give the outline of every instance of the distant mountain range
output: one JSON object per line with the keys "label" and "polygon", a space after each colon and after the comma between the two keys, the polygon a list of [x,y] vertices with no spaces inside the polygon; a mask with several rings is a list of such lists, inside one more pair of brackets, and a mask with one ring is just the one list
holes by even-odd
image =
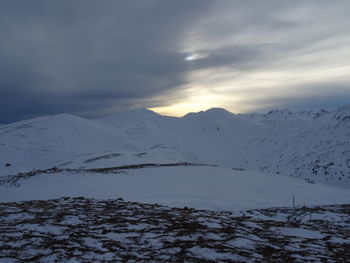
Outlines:
{"label": "distant mountain range", "polygon": [[315,111],[293,112],[286,109],[270,111],[266,114],[234,114],[224,109],[215,108],[202,112],[188,114],[180,118],[162,116],[148,110],[129,111],[100,119],[91,120],[67,114],[41,117],[0,126],[0,174],[4,175],[54,167],[83,169],[146,163],[169,163],[186,162],[217,165],[232,169],[245,170],[255,170],[259,173],[289,176],[300,178],[312,183],[316,182],[350,188],[350,105],[331,111]]}

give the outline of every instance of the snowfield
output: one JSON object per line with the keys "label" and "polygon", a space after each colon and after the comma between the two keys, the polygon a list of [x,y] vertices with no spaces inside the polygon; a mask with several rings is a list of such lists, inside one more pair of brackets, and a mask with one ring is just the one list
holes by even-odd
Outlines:
{"label": "snowfield", "polygon": [[273,175],[258,174],[254,171],[236,171],[218,167],[202,166],[176,166],[174,167],[162,167],[118,170],[114,173],[61,172],[36,175],[27,179],[21,179],[17,182],[17,186],[13,186],[5,180],[0,187],[0,201],[5,202],[58,198],[63,196],[72,197],[82,196],[86,197],[107,199],[120,197],[126,200],[150,203],[158,203],[164,205],[176,207],[191,207],[199,209],[224,210],[235,211],[256,208],[287,206],[293,206],[293,194],[296,205],[345,204],[350,202],[349,190],[321,184],[311,184],[301,180],[289,177]]}

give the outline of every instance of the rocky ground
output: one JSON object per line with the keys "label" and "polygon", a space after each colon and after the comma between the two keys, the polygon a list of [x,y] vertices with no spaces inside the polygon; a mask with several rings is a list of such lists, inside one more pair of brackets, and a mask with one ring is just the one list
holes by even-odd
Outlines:
{"label": "rocky ground", "polygon": [[110,200],[79,198],[62,198],[53,200],[0,203],[0,262],[350,262],[350,205],[341,205],[293,208],[275,208],[234,213],[228,212],[218,212],[186,208],[171,208],[154,204],[144,204],[124,201],[120,199]]}
{"label": "rocky ground", "polygon": [[203,164],[199,164],[184,162],[178,163],[164,163],[160,164],[152,163],[148,163],[128,165],[101,168],[81,169],[64,168],[60,168],[54,167],[46,169],[34,169],[28,172],[20,172],[16,175],[12,175],[0,176],[0,186],[16,187],[20,186],[20,182],[39,175],[46,174],[55,174],[65,172],[70,172],[74,174],[82,173],[84,174],[93,173],[97,174],[110,173],[110,174],[117,173],[128,170],[148,168],[166,167],[187,166],[207,166],[216,167],[216,165]]}

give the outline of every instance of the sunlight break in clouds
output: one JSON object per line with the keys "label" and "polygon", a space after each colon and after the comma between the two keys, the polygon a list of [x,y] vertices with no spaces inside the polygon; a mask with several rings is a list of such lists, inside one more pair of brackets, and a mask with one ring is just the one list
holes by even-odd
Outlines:
{"label": "sunlight break in clouds", "polygon": [[[338,16],[343,14],[340,7],[346,2],[341,2],[338,6],[324,2],[320,5],[309,4],[305,5],[289,6],[281,4],[276,6],[273,12],[267,8],[271,1],[267,1],[262,11],[255,10],[246,17],[251,7],[249,5],[220,3],[213,8],[212,12],[189,27],[185,33],[182,51],[189,54],[185,59],[188,63],[189,69],[186,75],[185,84],[173,91],[173,98],[178,93],[180,99],[160,107],[154,107],[150,109],[163,114],[179,116],[192,111],[204,110],[213,107],[222,107],[237,113],[243,113],[257,111],[286,106],[279,100],[286,98],[297,100],[304,98],[311,100],[321,94],[325,97],[336,94],[343,94],[346,83],[350,83],[350,66],[345,58],[350,57],[350,35],[346,29],[350,24],[350,19],[339,19]],[[240,13],[234,8],[240,5]],[[328,89],[324,89],[324,84],[330,85]],[[198,58],[196,54],[207,54]],[[350,95],[350,84],[347,90]],[[341,88],[337,87],[342,82]]]}

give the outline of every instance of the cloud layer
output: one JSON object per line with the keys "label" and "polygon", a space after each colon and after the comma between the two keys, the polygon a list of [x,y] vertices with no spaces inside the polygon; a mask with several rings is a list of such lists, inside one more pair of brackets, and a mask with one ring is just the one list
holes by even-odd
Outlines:
{"label": "cloud layer", "polygon": [[159,0],[141,1],[31,1],[5,0],[0,3],[0,94],[0,124],[40,115],[68,112],[89,117],[95,117],[123,110],[148,107],[168,114],[179,115],[191,110],[200,110],[214,106],[227,108],[235,112],[243,112],[287,106],[294,109],[338,106],[350,98],[349,73],[350,20],[347,13],[350,7],[349,1],[338,1],[334,4],[327,1],[224,1],[163,1]]}

